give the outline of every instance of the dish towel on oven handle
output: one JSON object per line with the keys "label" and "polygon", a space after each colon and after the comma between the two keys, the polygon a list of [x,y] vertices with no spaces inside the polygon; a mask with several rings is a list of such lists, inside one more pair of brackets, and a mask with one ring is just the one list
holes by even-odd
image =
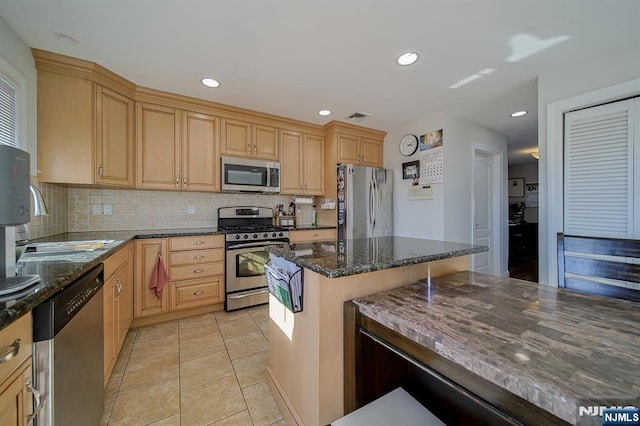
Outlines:
{"label": "dish towel on oven handle", "polygon": [[155,266],[153,269],[150,282],[150,289],[154,290],[155,294],[161,300],[162,298],[163,289],[168,282],[169,281],[169,277],[166,271],[161,251],[159,252]]}

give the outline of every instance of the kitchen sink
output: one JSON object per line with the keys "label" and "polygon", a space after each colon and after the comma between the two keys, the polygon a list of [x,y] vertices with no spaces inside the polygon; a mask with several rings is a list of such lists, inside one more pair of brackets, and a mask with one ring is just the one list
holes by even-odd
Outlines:
{"label": "kitchen sink", "polygon": [[116,240],[83,240],[81,241],[49,242],[45,243],[34,243],[28,245],[23,256],[33,257],[34,256],[46,256],[67,255],[86,252],[90,252],[104,247],[114,242]]}

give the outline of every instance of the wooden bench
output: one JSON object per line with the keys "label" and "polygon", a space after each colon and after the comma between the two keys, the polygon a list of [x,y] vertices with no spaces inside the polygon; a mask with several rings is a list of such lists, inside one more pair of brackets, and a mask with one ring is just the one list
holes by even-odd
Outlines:
{"label": "wooden bench", "polygon": [[640,301],[640,240],[588,237],[566,235],[559,233],[557,237],[558,257],[558,283],[559,287],[587,293],[636,301]]}

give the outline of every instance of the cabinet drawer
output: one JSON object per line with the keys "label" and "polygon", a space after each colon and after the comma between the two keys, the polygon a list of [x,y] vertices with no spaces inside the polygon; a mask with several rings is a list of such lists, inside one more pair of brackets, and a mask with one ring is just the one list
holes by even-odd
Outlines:
{"label": "cabinet drawer", "polygon": [[224,263],[220,262],[215,263],[206,263],[194,265],[177,266],[169,268],[170,281],[178,280],[193,279],[195,278],[212,276],[224,274]]}
{"label": "cabinet drawer", "polygon": [[109,257],[103,262],[104,268],[104,281],[108,280],[122,265],[128,261],[129,251],[129,245],[127,244],[120,249]]}
{"label": "cabinet drawer", "polygon": [[336,240],[336,229],[322,229],[318,230],[290,231],[289,236],[290,243],[308,242],[319,241],[332,241]]}
{"label": "cabinet drawer", "polygon": [[178,237],[174,237],[170,238],[170,250],[173,251],[200,249],[219,248],[224,247],[224,235],[198,235],[200,236]]}
{"label": "cabinet drawer", "polygon": [[177,310],[210,304],[222,302],[222,276],[183,281],[181,282],[171,283],[171,310]]}
{"label": "cabinet drawer", "polygon": [[224,262],[224,251],[221,247],[217,249],[197,250],[193,250],[178,252],[170,252],[170,266],[197,264],[215,262]]}
{"label": "cabinet drawer", "polygon": [[[31,314],[27,313],[0,332],[0,356],[12,357],[0,364],[0,383],[8,377],[26,360],[32,355],[32,321]],[[19,342],[15,341],[19,338]]]}

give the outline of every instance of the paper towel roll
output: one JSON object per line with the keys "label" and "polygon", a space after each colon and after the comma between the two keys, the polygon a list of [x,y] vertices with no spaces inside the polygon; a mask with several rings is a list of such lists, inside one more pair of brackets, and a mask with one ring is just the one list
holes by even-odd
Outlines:
{"label": "paper towel roll", "polygon": [[313,198],[309,197],[295,197],[294,199],[294,203],[297,204],[309,205],[313,204]]}

